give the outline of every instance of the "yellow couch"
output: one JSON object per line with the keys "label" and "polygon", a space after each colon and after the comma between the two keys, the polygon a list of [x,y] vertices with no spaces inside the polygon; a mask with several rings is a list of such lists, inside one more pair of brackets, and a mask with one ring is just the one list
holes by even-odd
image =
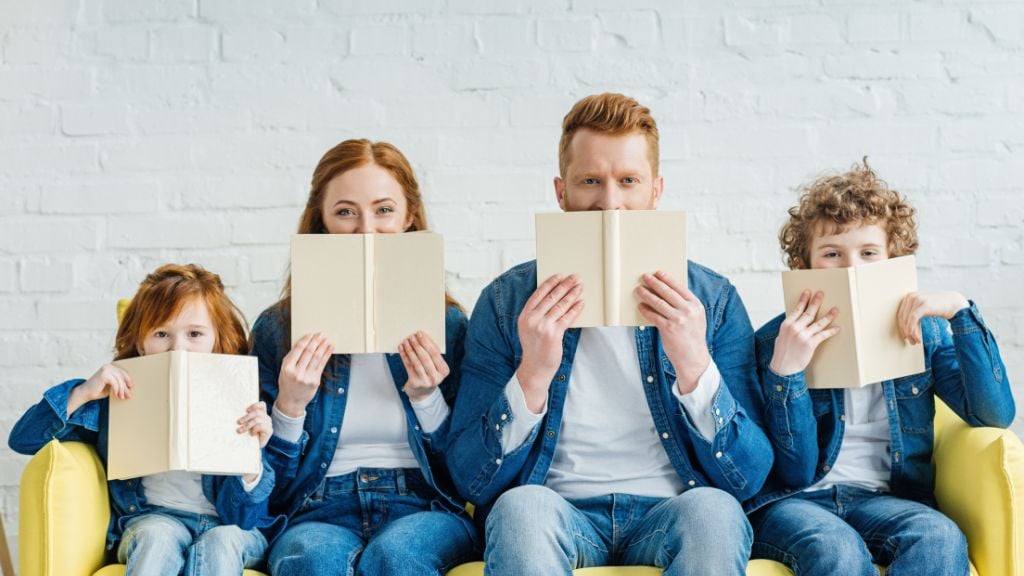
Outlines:
{"label": "yellow couch", "polygon": [[[936,496],[943,511],[957,522],[967,537],[974,574],[982,576],[1024,576],[1024,537],[1023,528],[1024,503],[1018,503],[1015,498],[1024,493],[1024,446],[1012,432],[990,428],[972,429],[941,404],[936,420],[935,457],[937,472]],[[103,466],[92,447],[81,443],[52,441],[32,458],[25,469],[21,480],[19,526],[19,575],[24,576],[122,576],[124,566],[106,566],[104,541],[110,513]],[[579,576],[659,576],[660,570],[647,567],[582,568],[575,573]],[[750,562],[748,576],[791,576],[791,572],[779,563],[759,560]],[[483,574],[482,563],[471,563],[452,569],[447,576],[479,576]],[[247,570],[245,576],[260,576],[259,572]]]}

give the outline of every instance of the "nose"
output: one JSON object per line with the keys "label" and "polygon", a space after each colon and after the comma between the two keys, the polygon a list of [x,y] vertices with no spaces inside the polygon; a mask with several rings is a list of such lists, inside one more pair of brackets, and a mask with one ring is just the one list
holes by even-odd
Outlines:
{"label": "nose", "polygon": [[360,216],[357,224],[356,233],[363,234],[369,234],[375,232],[374,225],[370,214],[365,213]]}
{"label": "nose", "polygon": [[614,182],[606,182],[601,190],[598,198],[595,207],[601,210],[620,210],[624,208],[623,203],[623,196]]}
{"label": "nose", "polygon": [[187,346],[188,344],[187,339],[182,337],[172,336],[172,339],[170,349],[172,351],[184,351],[188,350]]}

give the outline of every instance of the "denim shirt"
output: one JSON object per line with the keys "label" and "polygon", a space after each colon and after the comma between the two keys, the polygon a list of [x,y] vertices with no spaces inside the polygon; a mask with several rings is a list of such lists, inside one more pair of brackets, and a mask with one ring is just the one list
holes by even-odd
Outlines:
{"label": "denim shirt", "polygon": [[[661,444],[686,489],[708,485],[720,488],[743,500],[758,492],[772,465],[772,448],[757,420],[762,412],[753,347],[753,332],[746,310],[732,285],[723,277],[691,261],[688,274],[688,286],[704,305],[707,321],[707,346],[723,380],[711,408],[715,418],[715,435],[710,441],[704,439],[672,392],[676,371],[665,353],[656,328],[636,328],[635,336],[645,395]],[[522,308],[537,286],[535,260],[514,267],[496,279],[481,294],[470,321],[463,372],[464,386],[453,415],[453,438],[446,455],[458,490],[484,514],[503,491],[518,485],[544,483],[556,449],[572,366],[581,330],[571,329],[564,334],[562,360],[549,388],[547,413],[522,446],[503,456],[502,429],[514,417],[504,390],[522,360],[522,349],[516,324]]]}
{"label": "denim shirt", "polygon": [[[934,467],[931,459],[934,439],[935,396],[939,397],[961,418],[973,426],[1008,427],[1014,419],[1015,407],[1008,378],[994,337],[985,325],[974,303],[957,312],[950,321],[929,317],[921,320],[925,365],[925,372],[881,383],[886,401],[891,438],[890,489],[893,495],[934,506]],[[766,401],[765,426],[776,452],[774,469],[761,492],[745,505],[748,512],[805,489],[823,479],[837,459],[844,434],[844,394],[842,389],[807,389],[804,371],[781,377],[768,368],[784,315],[779,315],[757,331],[756,340],[759,371]]]}
{"label": "denim shirt", "polygon": [[[274,435],[267,446],[268,458],[276,473],[277,484],[270,500],[270,510],[292,516],[323,481],[335,454],[345,412],[351,365],[348,355],[335,354],[325,368],[321,386],[306,408],[302,434],[297,442],[291,442]],[[443,460],[451,416],[436,430],[428,435],[422,431],[409,399],[401,390],[408,378],[399,354],[387,354],[386,358],[406,414],[409,446],[425,478],[441,497],[440,504],[449,511],[464,514],[464,502],[458,499]],[[262,398],[271,410],[278,395],[278,381],[283,358],[290,350],[290,343],[286,341],[287,321],[276,305],[261,314],[252,328],[253,355],[258,356]],[[448,306],[445,314],[446,334],[446,352],[443,356],[451,372],[439,386],[446,402],[451,406],[459,387],[460,371],[467,320],[465,315],[458,307]]]}
{"label": "denim shirt", "polygon": [[[32,407],[20,418],[10,433],[9,447],[19,453],[32,455],[52,440],[84,442],[95,446],[98,454],[105,466],[108,452],[108,423],[109,402],[106,398],[85,403],[67,417],[67,405],[72,389],[86,381],[82,379],[74,379],[52,387],[44,393],[43,400]],[[259,528],[271,542],[284,528],[285,517],[274,518],[268,515],[268,500],[275,483],[275,477],[264,452],[262,477],[252,491],[245,492],[241,476],[202,475],[202,483],[204,495],[214,506],[223,524],[236,524],[244,530]],[[141,478],[109,480],[108,485],[112,514],[107,536],[107,548],[113,549],[129,519],[152,511],[155,507],[147,503]]]}

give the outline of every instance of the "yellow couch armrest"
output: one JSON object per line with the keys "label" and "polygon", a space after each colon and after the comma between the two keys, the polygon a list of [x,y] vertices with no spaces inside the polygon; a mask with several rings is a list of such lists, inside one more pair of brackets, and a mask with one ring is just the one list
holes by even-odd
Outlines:
{"label": "yellow couch armrest", "polygon": [[935,496],[942,511],[957,523],[966,536],[971,561],[981,575],[1024,576],[1024,557],[1024,536],[1021,531],[1024,514],[1024,502],[1018,502],[1018,498],[1024,497],[1024,445],[1012,431],[994,428],[972,428],[953,413],[945,404],[937,400],[935,443],[933,457],[936,470]]}
{"label": "yellow couch armrest", "polygon": [[104,468],[93,447],[83,443],[52,440],[32,457],[23,472],[20,487],[19,538],[19,575],[24,576],[90,576],[104,564],[106,535],[110,517],[107,487]]}

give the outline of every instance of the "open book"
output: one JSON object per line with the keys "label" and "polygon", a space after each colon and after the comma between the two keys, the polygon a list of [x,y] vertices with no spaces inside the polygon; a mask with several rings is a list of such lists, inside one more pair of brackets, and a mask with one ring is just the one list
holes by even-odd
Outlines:
{"label": "open book", "polygon": [[577,274],[583,285],[584,309],[572,327],[619,326],[642,326],[650,324],[639,314],[634,288],[642,283],[641,275],[662,270],[682,282],[687,282],[686,231],[686,213],[679,211],[589,211],[581,212],[536,214],[537,268],[538,285],[554,274]]}
{"label": "open book", "polygon": [[254,356],[215,354],[176,351],[116,361],[115,365],[128,372],[133,384],[131,399],[123,400],[111,397],[109,403],[109,445],[107,467],[108,479],[123,479],[176,470],[223,475],[255,474],[263,467],[258,437],[237,432],[237,420],[245,415],[247,407],[259,401],[258,364]]}
{"label": "open book", "polygon": [[819,290],[824,292],[824,300],[816,317],[821,318],[833,307],[838,307],[839,315],[832,323],[841,327],[841,331],[818,346],[807,370],[808,388],[855,388],[925,371],[923,345],[908,345],[898,334],[897,313],[900,302],[909,293],[917,291],[916,261],[914,256],[905,256],[850,268],[795,270],[781,273],[787,313],[794,308],[803,290],[811,290],[811,297]]}
{"label": "open book", "polygon": [[391,234],[320,234],[294,235],[291,244],[291,336],[293,344],[307,333],[324,332],[332,343],[336,354],[381,352],[395,353],[401,341],[418,331],[423,331],[431,337],[441,352],[445,352],[445,305],[443,237],[428,231]]}

